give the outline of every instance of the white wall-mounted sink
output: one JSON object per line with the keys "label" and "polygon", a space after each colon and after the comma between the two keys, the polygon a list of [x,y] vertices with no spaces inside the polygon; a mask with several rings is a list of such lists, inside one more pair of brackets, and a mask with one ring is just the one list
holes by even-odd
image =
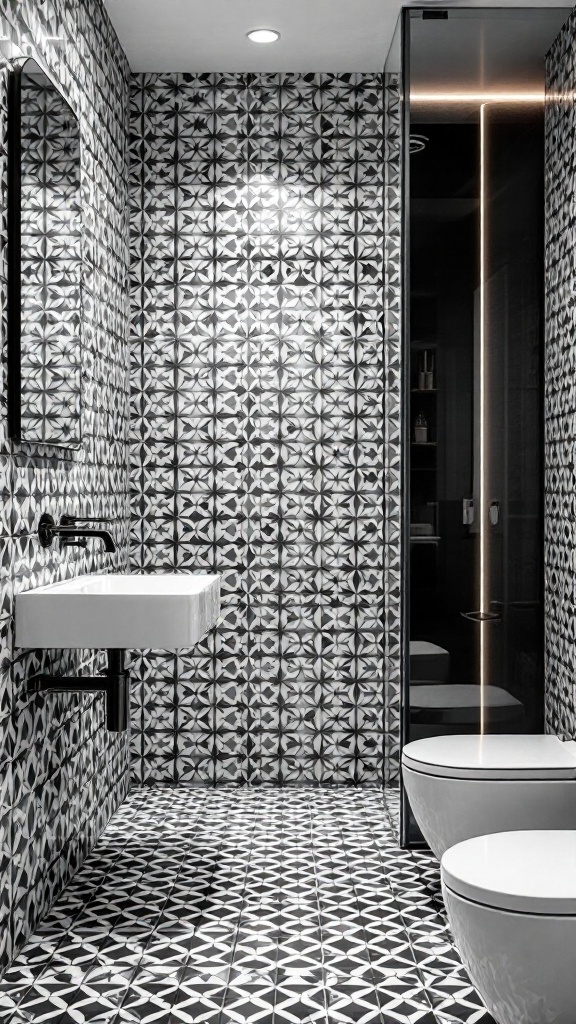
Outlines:
{"label": "white wall-mounted sink", "polygon": [[150,575],[110,574],[106,575],[87,575],[21,593],[16,596],[15,616],[16,646],[27,648],[187,648],[197,643],[208,630],[216,624],[220,611],[220,575],[164,574]]}

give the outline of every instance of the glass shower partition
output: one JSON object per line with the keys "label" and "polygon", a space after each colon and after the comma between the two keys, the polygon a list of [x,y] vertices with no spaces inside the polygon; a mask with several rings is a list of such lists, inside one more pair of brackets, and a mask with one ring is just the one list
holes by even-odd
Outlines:
{"label": "glass shower partition", "polygon": [[[403,741],[454,733],[539,732],[543,727],[543,403],[542,380],[543,318],[543,116],[545,52],[566,16],[565,9],[452,9],[448,11],[412,9],[404,13],[405,169],[404,307],[405,447],[405,576],[406,591]],[[405,800],[401,833],[404,843],[418,842],[420,837]]]}

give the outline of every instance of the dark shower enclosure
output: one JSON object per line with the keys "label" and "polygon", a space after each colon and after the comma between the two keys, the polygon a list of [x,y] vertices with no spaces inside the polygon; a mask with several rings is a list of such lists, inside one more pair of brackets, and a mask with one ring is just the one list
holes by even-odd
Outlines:
{"label": "dark shower enclosure", "polygon": [[[538,732],[543,730],[543,584],[544,56],[566,12],[555,10],[472,10],[406,11],[404,23],[405,157],[404,199],[405,205],[405,578],[407,582],[403,741],[444,734]],[[405,805],[403,841],[418,841],[418,834]]]}

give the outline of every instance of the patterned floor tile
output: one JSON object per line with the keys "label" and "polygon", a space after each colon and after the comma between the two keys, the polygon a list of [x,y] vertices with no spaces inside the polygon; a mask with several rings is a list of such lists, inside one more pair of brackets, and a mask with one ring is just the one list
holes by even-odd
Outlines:
{"label": "patterned floor tile", "polygon": [[0,982],[0,1016],[8,1024],[492,1024],[452,944],[440,895],[438,865],[430,853],[399,850],[397,843],[397,794],[345,789],[280,789],[260,791],[232,788],[166,787],[133,791],[110,822],[99,843]]}

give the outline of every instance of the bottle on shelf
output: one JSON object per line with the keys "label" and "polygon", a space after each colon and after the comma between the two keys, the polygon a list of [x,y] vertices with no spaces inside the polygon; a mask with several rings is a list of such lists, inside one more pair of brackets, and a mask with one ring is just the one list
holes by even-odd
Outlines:
{"label": "bottle on shelf", "polygon": [[418,390],[422,391],[434,389],[434,354],[424,350],[421,355],[420,366],[418,374]]}
{"label": "bottle on shelf", "polygon": [[430,355],[426,362],[425,377],[425,390],[434,390],[434,356],[431,352]]}
{"label": "bottle on shelf", "polygon": [[422,412],[420,412],[415,421],[414,431],[415,443],[420,444],[425,444],[428,440],[428,424]]}

